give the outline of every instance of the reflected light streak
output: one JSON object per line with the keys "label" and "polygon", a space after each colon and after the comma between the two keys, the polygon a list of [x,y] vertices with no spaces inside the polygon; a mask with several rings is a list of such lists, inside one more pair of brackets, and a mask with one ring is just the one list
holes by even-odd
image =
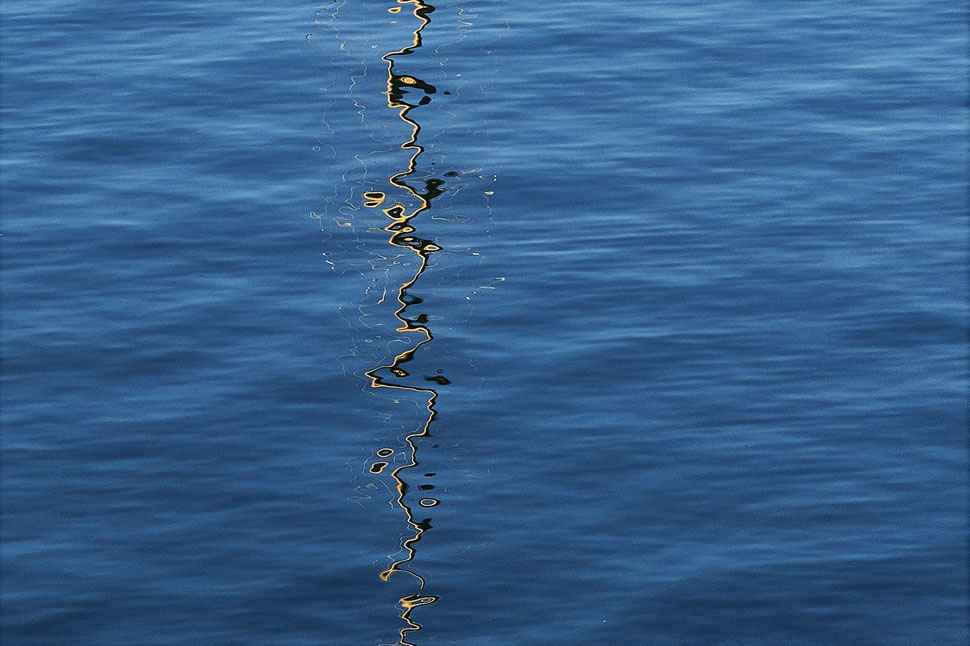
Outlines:
{"label": "reflected light streak", "polygon": [[[396,296],[398,307],[393,315],[401,323],[396,332],[419,334],[423,337],[408,349],[396,355],[389,364],[378,366],[366,372],[371,388],[386,388],[421,393],[426,396],[427,417],[419,429],[404,438],[407,463],[393,469],[390,474],[397,491],[396,503],[404,512],[413,535],[402,542],[404,557],[395,561],[379,575],[386,582],[395,572],[406,572],[419,581],[419,591],[400,599],[401,617],[405,625],[399,631],[401,646],[414,646],[408,639],[410,634],[421,630],[421,626],[410,617],[415,608],[434,603],[439,597],[424,594],[425,579],[409,567],[423,534],[431,527],[429,519],[417,520],[407,498],[409,487],[402,474],[418,465],[416,439],[430,436],[430,428],[437,415],[435,406],[438,395],[436,389],[391,381],[381,373],[388,373],[399,380],[410,376],[404,366],[413,359],[417,350],[434,340],[425,315],[408,318],[407,309],[420,303],[422,299],[408,295],[429,265],[429,256],[442,249],[436,243],[417,236],[413,220],[431,207],[431,201],[442,193],[443,180],[432,178],[423,180],[423,188],[409,182],[424,149],[418,142],[422,126],[409,115],[417,107],[428,104],[436,90],[433,86],[413,76],[395,73],[395,58],[409,55],[422,45],[422,31],[429,23],[434,7],[419,0],[396,0],[399,6],[391,8],[390,13],[400,13],[401,6],[410,5],[412,15],[421,22],[414,30],[411,45],[383,56],[382,60],[387,62],[387,99],[389,108],[397,110],[398,117],[411,127],[410,137],[401,145],[401,149],[411,151],[406,168],[387,179],[391,186],[404,191],[417,200],[417,206],[410,210],[399,202],[381,210],[392,221],[382,229],[390,234],[387,242],[394,247],[410,249],[421,261],[412,277],[398,288]],[[388,196],[379,190],[364,193],[364,207],[376,208],[384,204]],[[432,498],[422,498],[417,502],[420,507],[433,507],[439,502]],[[389,463],[382,461],[372,464],[372,473],[381,473]],[[442,384],[450,383],[441,376],[424,379]],[[385,458],[394,452],[390,449],[381,449],[377,455]],[[414,94],[423,94],[418,101],[408,100]]]}

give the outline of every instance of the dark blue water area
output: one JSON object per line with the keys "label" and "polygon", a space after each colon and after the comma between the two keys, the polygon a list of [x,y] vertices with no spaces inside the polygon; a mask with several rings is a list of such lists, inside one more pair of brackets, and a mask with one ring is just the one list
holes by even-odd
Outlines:
{"label": "dark blue water area", "polygon": [[0,149],[2,412],[0,642],[9,646],[498,644],[963,646],[968,640],[967,266],[967,9],[956,2],[593,2],[409,1],[124,3],[5,0],[0,7]]}

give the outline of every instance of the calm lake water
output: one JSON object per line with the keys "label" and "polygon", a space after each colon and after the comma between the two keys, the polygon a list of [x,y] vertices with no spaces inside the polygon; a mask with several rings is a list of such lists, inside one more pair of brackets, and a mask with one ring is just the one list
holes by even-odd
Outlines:
{"label": "calm lake water", "polygon": [[528,3],[491,0],[286,2],[75,2],[5,0],[2,4],[2,601],[0,642],[10,646],[197,645],[515,645],[962,646],[967,643],[967,11],[963,2],[680,1]]}

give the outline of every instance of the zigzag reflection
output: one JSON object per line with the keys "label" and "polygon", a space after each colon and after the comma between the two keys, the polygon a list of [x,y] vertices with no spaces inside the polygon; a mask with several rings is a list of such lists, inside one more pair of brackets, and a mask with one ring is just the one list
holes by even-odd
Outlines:
{"label": "zigzag reflection", "polygon": [[[437,415],[435,405],[438,394],[435,389],[422,385],[412,385],[400,381],[410,376],[404,366],[412,360],[419,349],[434,340],[425,315],[408,316],[408,309],[421,303],[422,299],[409,294],[429,265],[430,256],[442,249],[434,242],[416,235],[415,218],[430,208],[432,200],[442,194],[443,181],[435,178],[421,179],[417,184],[410,181],[424,148],[417,142],[422,128],[410,115],[413,110],[430,102],[436,88],[416,77],[396,73],[395,58],[409,55],[422,45],[421,31],[429,24],[434,7],[419,0],[397,0],[398,5],[410,6],[412,13],[420,22],[413,33],[412,45],[382,56],[388,65],[387,93],[388,107],[398,110],[398,116],[412,128],[410,138],[401,145],[401,149],[412,151],[405,170],[391,176],[388,181],[391,186],[404,191],[418,201],[413,210],[398,202],[382,211],[392,221],[382,229],[390,234],[388,243],[395,247],[410,249],[421,260],[413,276],[399,287],[396,296],[399,306],[393,314],[400,323],[397,332],[420,334],[422,338],[387,364],[376,367],[366,372],[372,388],[387,388],[421,393],[427,396],[427,417],[420,429],[404,437],[407,463],[395,468],[390,474],[397,491],[397,504],[404,510],[408,524],[414,533],[403,542],[404,557],[393,562],[379,577],[386,582],[395,572],[406,572],[418,580],[419,590],[400,599],[401,617],[405,624],[399,631],[401,646],[414,646],[408,639],[410,633],[421,631],[421,626],[410,617],[415,608],[436,602],[437,596],[424,594],[425,579],[409,567],[415,556],[416,547],[425,531],[431,528],[429,517],[418,521],[408,497],[409,488],[403,477],[405,471],[418,466],[416,439],[430,436],[430,428]],[[383,191],[371,191],[364,194],[364,206],[374,208],[381,206],[387,197]],[[423,508],[438,504],[434,498],[423,498],[416,503]],[[372,473],[381,473],[389,462],[375,462],[371,468]],[[440,375],[423,380],[446,385],[448,380]],[[394,452],[390,449],[382,449],[377,456],[387,458]],[[399,6],[391,9],[392,14],[400,12]]]}

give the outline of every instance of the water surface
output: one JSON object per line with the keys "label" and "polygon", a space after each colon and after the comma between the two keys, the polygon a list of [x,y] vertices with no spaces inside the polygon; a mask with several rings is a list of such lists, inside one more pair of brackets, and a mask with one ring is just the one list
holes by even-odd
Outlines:
{"label": "water surface", "polygon": [[6,0],[2,14],[2,595],[3,645],[374,644],[964,645],[967,640],[966,9],[954,3],[720,2],[558,3],[339,0],[326,3],[55,3]]}

